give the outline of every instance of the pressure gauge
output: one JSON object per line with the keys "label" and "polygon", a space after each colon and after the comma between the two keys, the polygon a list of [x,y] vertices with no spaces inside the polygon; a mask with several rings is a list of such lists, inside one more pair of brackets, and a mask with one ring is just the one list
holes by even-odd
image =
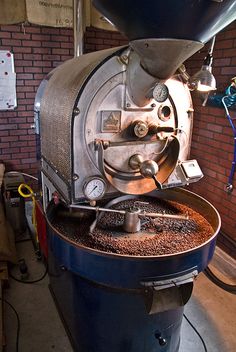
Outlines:
{"label": "pressure gauge", "polygon": [[86,198],[90,200],[96,200],[102,198],[103,194],[104,195],[106,187],[105,181],[101,178],[96,176],[92,177],[91,177],[85,181],[83,188],[83,191]]}
{"label": "pressure gauge", "polygon": [[153,90],[153,98],[158,102],[163,102],[168,98],[169,92],[168,88],[165,84],[161,83],[157,83]]}

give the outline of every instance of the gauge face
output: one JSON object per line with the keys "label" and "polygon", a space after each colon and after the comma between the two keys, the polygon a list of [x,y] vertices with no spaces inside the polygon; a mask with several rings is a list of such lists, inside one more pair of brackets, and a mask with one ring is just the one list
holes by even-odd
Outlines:
{"label": "gauge face", "polygon": [[165,84],[161,83],[157,83],[153,90],[153,98],[158,102],[163,102],[168,98],[169,92],[168,88]]}
{"label": "gauge face", "polygon": [[85,182],[83,190],[84,192],[85,197],[90,200],[95,200],[99,199],[104,195],[105,191],[105,187],[106,187],[105,183],[103,179],[98,177],[94,177],[90,178]]}

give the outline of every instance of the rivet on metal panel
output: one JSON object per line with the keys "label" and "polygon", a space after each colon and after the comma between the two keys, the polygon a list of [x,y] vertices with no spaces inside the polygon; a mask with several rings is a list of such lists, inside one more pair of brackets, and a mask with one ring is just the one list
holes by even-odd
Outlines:
{"label": "rivet on metal panel", "polygon": [[73,178],[72,176],[73,181],[75,181],[79,179],[79,175],[77,174],[73,174]]}
{"label": "rivet on metal panel", "polygon": [[73,111],[74,115],[76,116],[80,114],[80,110],[77,108],[76,107]]}
{"label": "rivet on metal panel", "polygon": [[157,337],[156,335],[156,337],[158,340],[160,346],[165,346],[167,344],[167,340],[161,336]]}

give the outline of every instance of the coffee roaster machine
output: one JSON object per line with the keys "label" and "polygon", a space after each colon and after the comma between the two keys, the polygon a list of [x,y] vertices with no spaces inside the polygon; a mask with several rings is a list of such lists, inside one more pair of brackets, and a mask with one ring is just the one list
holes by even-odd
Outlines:
{"label": "coffee roaster machine", "polygon": [[[203,174],[196,160],[188,160],[193,120],[193,108],[188,83],[179,67],[218,32],[236,18],[236,1],[228,0],[137,1],[125,0],[93,0],[94,6],[131,40],[129,45],[88,54],[65,62],[48,75],[39,89],[40,103],[40,114],[43,202],[47,219],[48,259],[51,289],[76,351],[83,352],[153,352],[161,351],[178,352],[180,342],[180,331],[184,305],[191,296],[194,278],[207,266],[213,255],[216,238],[220,225],[219,215],[210,203],[181,187],[200,180]],[[133,198],[135,206],[123,212],[124,222],[122,231],[129,242],[142,233],[142,218],[139,207],[139,197],[148,195],[156,199],[172,200],[186,204],[206,217],[215,232],[208,240],[195,248],[164,255],[128,255],[95,249],[77,242],[55,226],[55,219],[61,206],[64,217],[72,218],[77,217],[77,235],[85,231],[84,214],[90,214],[89,231],[94,231],[98,218],[105,212],[114,212],[109,205]]]}

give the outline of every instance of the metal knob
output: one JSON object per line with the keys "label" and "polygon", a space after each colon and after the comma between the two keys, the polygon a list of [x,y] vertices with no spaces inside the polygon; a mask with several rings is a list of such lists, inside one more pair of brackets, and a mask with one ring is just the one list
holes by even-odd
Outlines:
{"label": "metal knob", "polygon": [[158,173],[159,169],[158,165],[155,161],[151,160],[143,160],[143,156],[140,154],[135,154],[129,158],[129,166],[134,170],[139,170],[143,177],[148,178],[152,178]]}
{"label": "metal knob", "polygon": [[140,166],[140,173],[146,178],[153,178],[153,176],[155,176],[159,170],[158,164],[155,161],[151,160],[147,160],[143,162],[142,162]]}
{"label": "metal knob", "polygon": [[139,138],[143,138],[144,137],[148,134],[149,128],[147,123],[143,121],[139,120],[135,121],[132,125],[134,134]]}
{"label": "metal knob", "polygon": [[135,154],[131,156],[129,160],[129,166],[134,170],[135,170],[139,169],[141,164],[144,160],[142,155],[140,154]]}

